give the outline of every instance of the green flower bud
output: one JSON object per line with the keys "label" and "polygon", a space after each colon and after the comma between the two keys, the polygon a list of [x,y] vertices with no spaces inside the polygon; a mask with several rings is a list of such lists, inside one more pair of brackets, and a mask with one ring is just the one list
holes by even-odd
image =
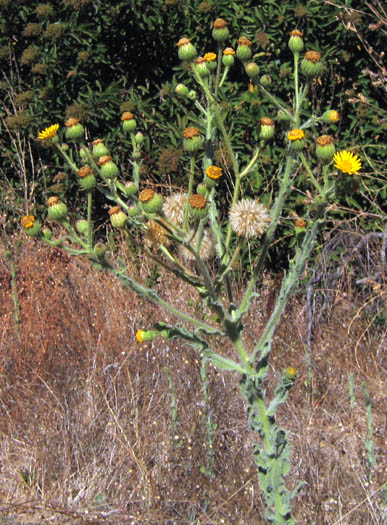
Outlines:
{"label": "green flower bud", "polygon": [[186,38],[181,38],[177,44],[178,48],[178,55],[180,60],[185,61],[191,61],[197,56],[197,52],[194,46],[191,44],[190,39]]}
{"label": "green flower bud", "polygon": [[199,183],[196,189],[197,194],[206,195],[207,195],[208,191],[208,188],[206,184],[204,183]]}
{"label": "green flower bud", "polygon": [[321,117],[323,121],[329,124],[336,123],[340,120],[340,116],[337,110],[328,110],[323,113],[322,117]]}
{"label": "green flower bud", "polygon": [[144,140],[144,136],[141,132],[137,132],[135,136],[135,140],[136,144],[140,145],[141,144],[142,144]]}
{"label": "green flower bud", "polygon": [[271,85],[272,81],[271,77],[268,75],[264,75],[260,78],[260,82],[263,87],[269,87]]}
{"label": "green flower bud", "polygon": [[109,151],[107,147],[105,145],[103,141],[103,139],[98,139],[94,141],[93,142],[92,155],[97,158],[99,158],[103,156],[109,155]]}
{"label": "green flower bud", "polygon": [[121,229],[122,228],[126,225],[128,218],[126,214],[122,211],[120,206],[113,206],[109,211],[110,221],[113,226],[113,227]]}
{"label": "green flower bud", "polygon": [[23,216],[21,220],[21,225],[25,233],[30,236],[33,237],[40,235],[41,231],[41,226],[39,222],[40,221],[37,221],[33,215],[29,215],[27,216]]}
{"label": "green flower bud", "polygon": [[96,183],[96,181],[95,177],[92,172],[92,168],[90,166],[86,165],[81,168],[77,172],[80,178],[79,177],[79,182],[82,188],[86,190],[90,190],[95,187]]}
{"label": "green flower bud", "polygon": [[54,196],[47,199],[48,211],[48,216],[53,220],[61,221],[65,219],[67,215],[68,211],[66,204],[60,201],[59,197]]}
{"label": "green flower bud", "polygon": [[99,259],[103,259],[105,255],[107,250],[106,245],[105,245],[102,243],[97,243],[94,247],[94,253]]}
{"label": "green flower bud", "polygon": [[184,84],[180,83],[176,85],[175,92],[178,96],[184,97],[188,96],[189,90]]}
{"label": "green flower bud", "polygon": [[138,189],[136,184],[133,182],[128,182],[126,183],[125,184],[124,189],[123,191],[126,196],[129,197],[136,195],[138,193]]}
{"label": "green flower bud", "polygon": [[189,127],[184,130],[183,134],[184,138],[183,142],[183,146],[186,151],[194,155],[199,149],[201,147],[202,141],[201,137],[200,137],[198,128],[194,127]]}
{"label": "green flower bud", "polygon": [[130,206],[127,212],[129,217],[134,217],[138,215],[140,211],[138,207],[136,206]]}
{"label": "green flower bud", "polygon": [[217,67],[217,60],[216,62],[217,57],[216,53],[211,52],[207,52],[203,57],[206,62],[207,68],[210,72],[215,70]]}
{"label": "green flower bud", "polygon": [[274,121],[268,117],[264,117],[260,119],[260,121],[261,127],[259,137],[262,140],[266,140],[264,141],[271,139],[274,135]]}
{"label": "green flower bud", "polygon": [[84,129],[82,125],[81,123],[80,125],[79,119],[74,118],[70,118],[65,122],[66,130],[65,135],[67,139],[74,141],[78,141],[84,138]]}
{"label": "green flower bud", "polygon": [[227,22],[221,18],[217,18],[213,23],[213,27],[212,36],[216,42],[225,42],[229,36],[229,31],[227,27]]}
{"label": "green flower bud", "polygon": [[161,211],[163,203],[163,199],[161,195],[154,192],[154,190],[149,188],[145,188],[147,189],[142,190],[139,195],[139,199],[141,203],[142,209],[147,213],[158,213]]}
{"label": "green flower bud", "polygon": [[82,161],[87,161],[88,157],[88,155],[87,151],[83,148],[81,148],[79,152],[79,155]]}
{"label": "green flower bud", "polygon": [[316,156],[325,163],[331,162],[335,153],[335,148],[332,137],[328,135],[323,135],[318,137],[316,141]]}
{"label": "green flower bud", "polygon": [[90,190],[94,188],[96,185],[96,179],[94,175],[92,174],[80,179],[79,182],[81,187],[86,190]]}
{"label": "green flower bud", "polygon": [[87,234],[89,228],[88,227],[88,221],[84,219],[81,219],[76,222],[76,228],[79,233],[83,234]]}
{"label": "green flower bud", "polygon": [[100,172],[103,177],[109,180],[111,180],[117,177],[119,173],[119,170],[116,164],[112,161],[112,157],[107,155],[99,158],[98,163],[100,166]]}
{"label": "green flower bud", "polygon": [[248,62],[245,67],[245,68],[247,74],[250,78],[254,78],[258,77],[259,73],[259,67],[256,63],[252,62]]}
{"label": "green flower bud", "polygon": [[238,40],[238,46],[236,52],[237,57],[243,62],[247,62],[251,58],[252,54],[250,47],[253,43],[247,39],[248,38],[242,37]]}
{"label": "green flower bud", "polygon": [[189,203],[189,208],[190,216],[196,219],[201,219],[206,217],[208,213],[207,201],[205,196],[201,194],[195,194],[190,196]]}
{"label": "green flower bud", "polygon": [[196,100],[197,96],[197,94],[195,90],[190,90],[188,94],[188,98],[191,100]]}
{"label": "green flower bud", "polygon": [[121,117],[123,131],[126,133],[130,133],[135,131],[137,124],[133,114],[129,112],[124,112]]}
{"label": "green flower bud", "polygon": [[201,76],[199,77],[205,78],[209,76],[210,72],[207,66],[207,62],[206,61],[203,57],[200,57],[194,60],[196,72]]}
{"label": "green flower bud", "polygon": [[307,51],[301,63],[301,70],[304,75],[308,77],[318,77],[322,70],[321,53],[317,51]]}
{"label": "green flower bud", "polygon": [[52,231],[48,228],[44,228],[43,231],[43,235],[45,239],[50,241],[52,238]]}
{"label": "green flower bud", "polygon": [[233,66],[235,59],[234,57],[235,53],[234,49],[233,49],[229,47],[225,49],[224,49],[223,53],[222,62],[224,66],[229,67]]}
{"label": "green flower bud", "polygon": [[298,53],[302,51],[304,47],[304,44],[302,38],[303,34],[301,31],[297,30],[293,30],[290,34],[290,38],[288,43],[290,50],[294,53]]}

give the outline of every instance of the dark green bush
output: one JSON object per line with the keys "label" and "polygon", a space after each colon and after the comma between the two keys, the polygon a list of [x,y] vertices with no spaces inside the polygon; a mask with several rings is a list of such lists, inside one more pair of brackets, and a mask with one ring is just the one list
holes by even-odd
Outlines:
{"label": "dark green bush", "polygon": [[[125,103],[130,105],[145,136],[143,170],[154,183],[179,186],[184,176],[181,160],[181,132],[188,123],[193,121],[192,104],[181,105],[174,95],[175,85],[185,78],[184,66],[178,61],[176,43],[181,36],[188,36],[202,53],[217,50],[211,35],[212,21],[219,16],[227,20],[230,31],[229,45],[235,46],[237,37],[244,35],[253,41],[253,58],[259,65],[261,74],[271,76],[271,94],[286,99],[292,85],[292,55],[287,45],[290,31],[296,27],[303,31],[306,48],[323,51],[324,73],[319,81],[311,85],[314,112],[318,114],[329,108],[338,109],[342,117],[339,123],[330,127],[330,131],[338,140],[337,149],[350,147],[363,158],[363,175],[350,185],[343,177],[341,196],[337,203],[337,220],[360,214],[359,225],[373,229],[374,221],[382,214],[387,191],[384,179],[386,113],[384,91],[386,80],[382,73],[381,55],[383,43],[377,8],[372,11],[360,1],[347,2],[345,6],[311,0],[298,4],[267,0],[257,7],[254,1],[232,2],[225,1],[201,2],[165,0],[122,2],[75,0],[56,0],[40,4],[20,1],[11,3],[4,0],[0,3],[0,57],[4,75],[0,85],[3,107],[1,111],[2,189],[12,187],[24,212],[32,206],[37,215],[52,187],[59,190],[54,180],[60,162],[34,141],[39,129],[72,116],[80,118],[92,138],[103,137],[118,150],[125,167],[130,170],[127,139],[121,137],[119,119]],[[224,112],[233,122],[239,155],[243,158],[247,148],[257,143],[257,120],[263,116],[277,116],[273,105],[257,90],[249,91],[249,80],[240,63],[236,62],[230,76],[226,97],[222,102]],[[263,152],[258,171],[249,181],[251,194],[270,193],[273,171],[281,163],[282,145],[281,123],[277,122],[276,138]],[[214,158],[226,168],[227,162],[223,144],[214,144]],[[296,195],[292,211],[302,216],[304,195]],[[66,180],[62,191],[73,192],[71,180]],[[329,125],[323,125],[320,133],[328,133]],[[312,148],[316,136],[307,138]],[[9,214],[21,211],[9,206]],[[284,220],[284,238],[288,234]]]}

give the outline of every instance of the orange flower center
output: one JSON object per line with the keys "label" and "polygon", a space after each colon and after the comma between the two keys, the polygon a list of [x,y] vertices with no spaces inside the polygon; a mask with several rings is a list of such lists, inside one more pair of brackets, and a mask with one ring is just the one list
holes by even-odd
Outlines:
{"label": "orange flower center", "polygon": [[261,125],[266,126],[270,126],[274,125],[274,121],[271,119],[267,117],[262,117],[260,120]]}
{"label": "orange flower center", "polygon": [[53,196],[49,198],[48,197],[47,204],[50,207],[54,205],[59,203],[60,201],[59,197],[57,196]]}
{"label": "orange flower center", "polygon": [[142,190],[140,194],[139,193],[139,198],[141,202],[146,202],[150,201],[153,197],[155,193],[153,189],[148,188],[143,190]]}
{"label": "orange flower center", "polygon": [[108,162],[112,160],[112,157],[108,155],[103,155],[105,156],[100,157],[98,161],[98,163],[101,167],[102,166]]}
{"label": "orange flower center", "polygon": [[190,205],[194,208],[196,208],[201,209],[205,207],[206,203],[206,198],[204,195],[200,194],[195,194],[190,197]]}
{"label": "orange flower center", "polygon": [[185,45],[189,44],[191,39],[186,38],[182,38],[178,41],[177,46],[180,47],[181,47]]}
{"label": "orange flower center", "polygon": [[183,135],[186,138],[192,138],[199,135],[199,129],[195,127],[189,127],[184,130]]}
{"label": "orange flower center", "polygon": [[108,212],[109,216],[111,216],[121,211],[121,207],[119,206],[115,206],[111,208],[110,208]]}
{"label": "orange flower center", "polygon": [[242,37],[237,41],[238,45],[243,46],[243,45],[247,46],[251,46],[252,44],[252,42],[245,37]]}
{"label": "orange flower center", "polygon": [[305,59],[309,61],[314,63],[318,62],[321,58],[322,54],[320,52],[316,51],[309,51],[305,53]]}
{"label": "orange flower center", "polygon": [[332,137],[328,135],[322,135],[316,139],[317,144],[321,145],[319,146],[324,146],[329,145],[333,143],[333,137]]}
{"label": "orange flower center", "polygon": [[213,27],[216,29],[221,29],[227,26],[227,22],[223,19],[221,18],[217,18],[213,23]]}
{"label": "orange flower center", "polygon": [[124,112],[121,117],[122,122],[123,121],[130,120],[134,118],[134,115],[130,112]]}
{"label": "orange flower center", "polygon": [[92,168],[89,166],[84,166],[77,171],[79,172],[77,172],[80,177],[83,178],[87,176],[92,173]]}
{"label": "orange flower center", "polygon": [[79,119],[75,118],[68,118],[70,119],[66,120],[65,125],[67,127],[71,127],[79,123],[80,121]]}

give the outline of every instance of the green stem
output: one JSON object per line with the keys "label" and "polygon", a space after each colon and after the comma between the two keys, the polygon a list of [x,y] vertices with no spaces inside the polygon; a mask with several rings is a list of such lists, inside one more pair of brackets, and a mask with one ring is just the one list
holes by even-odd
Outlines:
{"label": "green stem", "polygon": [[306,234],[302,246],[297,249],[295,258],[286,277],[284,279],[281,288],[280,293],[275,305],[272,315],[271,315],[259,340],[250,356],[251,362],[255,362],[258,352],[260,361],[265,360],[271,349],[271,342],[274,331],[278,324],[291,294],[298,283],[307,260],[313,248],[314,241],[316,237],[320,227],[323,223],[325,219],[317,219],[314,223],[311,229]]}
{"label": "green stem", "polygon": [[233,340],[233,344],[238,353],[239,356],[247,375],[251,376],[255,376],[255,371],[249,360],[249,355],[247,350],[243,343],[242,339],[239,336],[238,338]]}
{"label": "green stem", "polygon": [[121,271],[109,266],[108,270],[118,277],[118,279],[140,295],[169,312],[181,320],[191,324],[200,330],[202,330],[210,334],[218,334],[220,330],[192,317],[177,309],[159,297],[154,290],[145,287],[135,281]]}
{"label": "green stem", "polygon": [[253,270],[252,276],[246,290],[239,309],[240,316],[244,312],[247,307],[249,300],[261,271],[269,247],[272,241],[288,191],[289,191],[289,182],[294,160],[293,156],[289,153],[287,158],[285,170],[277,198],[271,212],[271,223],[267,231],[260,255],[256,265]]}
{"label": "green stem", "polygon": [[78,171],[78,167],[76,165],[63,149],[61,145],[57,143],[55,145],[59,152],[63,157],[71,168],[76,175]]}
{"label": "green stem", "polygon": [[222,78],[219,84],[219,88],[221,88],[223,84],[227,77],[227,75],[230,69],[230,67],[226,66],[224,71],[223,74]]}
{"label": "green stem", "polygon": [[183,225],[184,231],[188,231],[189,206],[189,201],[193,191],[194,172],[195,170],[195,156],[193,155],[191,156],[190,167],[189,182],[187,196],[187,201],[184,213],[184,221]]}
{"label": "green stem", "polygon": [[295,101],[295,120],[294,124],[296,128],[298,127],[299,123],[299,87],[298,70],[299,56],[299,52],[294,52],[294,79]]}
{"label": "green stem", "polygon": [[309,177],[312,183],[322,197],[325,198],[325,194],[322,188],[315,177],[314,176],[312,170],[311,170],[307,161],[305,158],[304,154],[302,152],[299,154],[303,165],[308,174]]}
{"label": "green stem", "polygon": [[93,234],[91,218],[92,212],[92,192],[90,189],[87,193],[88,202],[87,205],[87,214],[88,230],[87,243],[89,248],[91,249],[93,244]]}

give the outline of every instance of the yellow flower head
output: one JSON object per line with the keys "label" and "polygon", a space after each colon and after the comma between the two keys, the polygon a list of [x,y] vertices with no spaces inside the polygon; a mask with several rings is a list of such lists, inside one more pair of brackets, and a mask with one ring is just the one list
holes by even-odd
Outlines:
{"label": "yellow flower head", "polygon": [[329,110],[329,117],[331,122],[335,123],[339,121],[340,120],[340,116],[338,111],[336,110]]}
{"label": "yellow flower head", "polygon": [[216,53],[210,52],[207,53],[203,56],[205,57],[203,57],[206,62],[210,62],[215,61],[217,57]]}
{"label": "yellow flower head", "polygon": [[59,124],[55,124],[46,128],[42,131],[38,133],[38,140],[42,140],[49,139],[55,136],[56,135],[59,128]]}
{"label": "yellow flower head", "polygon": [[26,215],[28,216],[23,216],[21,220],[21,224],[24,229],[29,229],[33,227],[35,221],[35,217],[32,215]]}
{"label": "yellow flower head", "polygon": [[136,338],[139,343],[143,343],[143,339],[144,331],[140,329],[139,329],[136,334]]}
{"label": "yellow flower head", "polygon": [[347,150],[343,150],[336,153],[333,158],[335,167],[344,173],[351,174],[355,174],[360,171],[361,167],[361,161],[358,155],[356,155],[351,152]]}
{"label": "yellow flower head", "polygon": [[229,47],[225,48],[227,49],[224,49],[223,54],[226,56],[232,55],[231,56],[235,55],[235,50],[233,48]]}
{"label": "yellow flower head", "polygon": [[299,129],[294,129],[288,132],[288,139],[291,141],[301,140],[304,138],[305,134],[303,130]]}
{"label": "yellow flower head", "polygon": [[222,168],[221,168],[214,166],[209,166],[206,170],[206,175],[210,178],[215,180],[222,176]]}

